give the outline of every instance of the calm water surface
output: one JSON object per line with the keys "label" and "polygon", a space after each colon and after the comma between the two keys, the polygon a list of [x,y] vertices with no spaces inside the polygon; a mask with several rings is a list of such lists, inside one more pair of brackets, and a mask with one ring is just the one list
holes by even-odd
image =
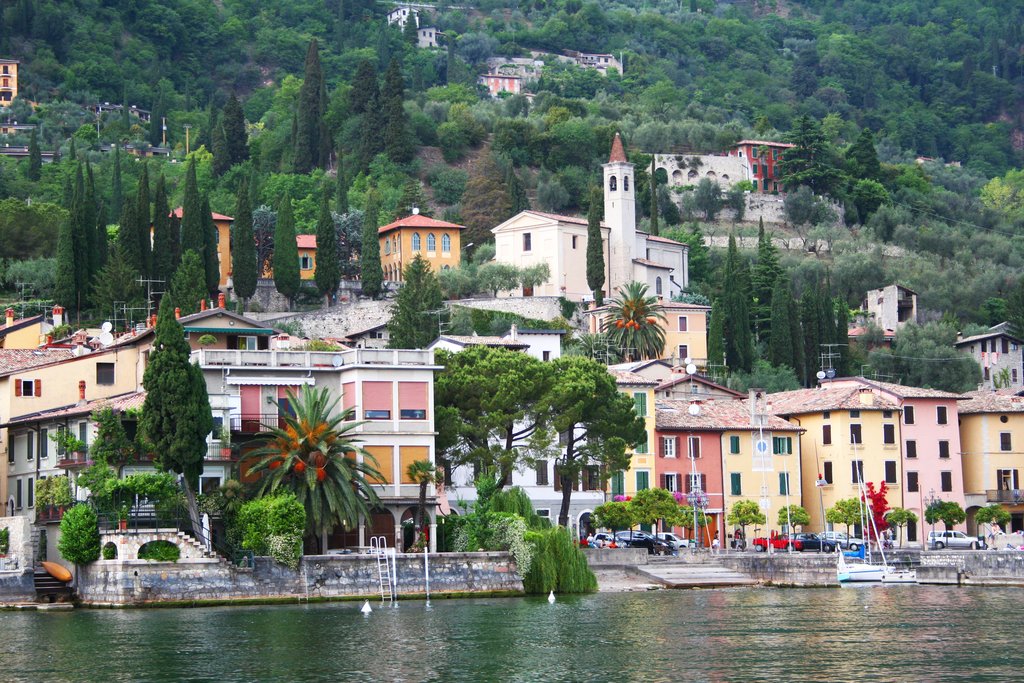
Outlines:
{"label": "calm water surface", "polygon": [[359,602],[301,606],[125,610],[78,610],[62,613],[0,612],[0,681],[697,681],[1024,681],[1022,589],[895,586],[849,589],[755,589],[704,591],[665,591],[560,598],[554,606],[534,598],[410,602],[396,608],[378,607],[368,617],[359,613]]}

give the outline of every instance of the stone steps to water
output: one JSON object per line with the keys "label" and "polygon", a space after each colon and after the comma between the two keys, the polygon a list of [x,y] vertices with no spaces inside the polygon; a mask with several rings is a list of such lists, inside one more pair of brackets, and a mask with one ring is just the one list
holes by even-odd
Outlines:
{"label": "stone steps to water", "polygon": [[651,563],[644,567],[637,567],[637,572],[669,588],[683,589],[688,588],[713,588],[756,585],[757,581],[745,575],[715,563],[688,564],[664,563]]}
{"label": "stone steps to water", "polygon": [[34,582],[37,598],[44,598],[52,600],[55,596],[66,595],[70,595],[73,591],[65,582],[57,580],[41,567],[35,567],[33,574]]}

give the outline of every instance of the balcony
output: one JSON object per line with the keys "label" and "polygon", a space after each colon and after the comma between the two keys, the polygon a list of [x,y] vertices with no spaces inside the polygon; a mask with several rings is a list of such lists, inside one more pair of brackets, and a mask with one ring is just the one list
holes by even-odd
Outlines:
{"label": "balcony", "polygon": [[[266,414],[244,414],[231,417],[230,426],[231,433],[250,434],[255,434],[266,431],[272,428],[285,426],[285,422],[280,414],[275,412]],[[211,455],[213,448],[211,447]]]}
{"label": "balcony", "polygon": [[1024,504],[1024,489],[1000,489],[998,490],[986,490],[986,501],[990,503]]}
{"label": "balcony", "polygon": [[65,507],[61,506],[45,505],[47,506],[37,506],[36,511],[36,524],[53,523],[60,522],[65,511]]}
{"label": "balcony", "polygon": [[261,351],[201,349],[193,352],[193,358],[197,360],[201,367],[274,368],[310,369],[317,368],[328,370],[358,365],[433,366],[433,355],[431,351],[421,350],[357,349],[339,352],[287,351],[281,350]]}
{"label": "balcony", "polygon": [[62,454],[58,453],[57,458],[57,467],[64,469],[74,469],[88,466],[92,464],[92,460],[88,457],[88,453],[84,451],[78,451],[74,452]]}

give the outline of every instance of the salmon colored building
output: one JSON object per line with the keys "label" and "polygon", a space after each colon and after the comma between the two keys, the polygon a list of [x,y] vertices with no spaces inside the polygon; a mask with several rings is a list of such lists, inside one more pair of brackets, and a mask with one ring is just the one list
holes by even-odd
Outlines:
{"label": "salmon colored building", "polygon": [[464,226],[435,219],[416,213],[378,228],[381,260],[385,281],[401,282],[404,268],[418,253],[425,258],[435,273],[447,269],[458,267],[460,263],[461,247],[461,232]]}

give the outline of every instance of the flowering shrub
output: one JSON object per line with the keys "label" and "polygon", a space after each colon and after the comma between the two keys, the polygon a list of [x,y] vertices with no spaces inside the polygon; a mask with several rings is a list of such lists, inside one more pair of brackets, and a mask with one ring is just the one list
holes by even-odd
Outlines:
{"label": "flowering shrub", "polygon": [[529,571],[533,557],[533,548],[525,539],[527,528],[523,518],[516,516],[502,516],[494,521],[492,543],[500,548],[508,550],[516,562],[519,574],[523,576]]}
{"label": "flowering shrub", "polygon": [[266,545],[268,553],[274,560],[292,569],[297,569],[302,555],[302,533],[292,533],[273,534],[268,537]]}

